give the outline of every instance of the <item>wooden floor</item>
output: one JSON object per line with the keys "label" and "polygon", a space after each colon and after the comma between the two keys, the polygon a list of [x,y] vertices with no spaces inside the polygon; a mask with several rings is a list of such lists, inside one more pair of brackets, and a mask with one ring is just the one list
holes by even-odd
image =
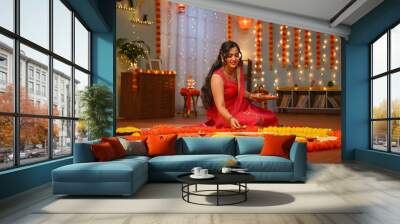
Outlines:
{"label": "wooden floor", "polygon": [[[302,126],[318,128],[329,128],[333,130],[340,130],[341,126],[341,116],[337,114],[309,114],[287,113],[276,113],[280,124],[286,126],[295,126],[299,127]],[[161,119],[153,119],[131,120],[118,120],[117,127],[123,127],[132,126],[140,128],[149,128],[154,126],[163,124],[179,126],[196,125],[204,123],[207,120],[205,116],[199,116],[196,118],[184,118],[180,116],[177,116],[173,118]],[[336,149],[334,150],[330,150],[324,151],[307,153],[309,163],[341,163],[341,149]]]}
{"label": "wooden floor", "polygon": [[[54,200],[49,186],[45,186],[4,201],[0,202],[0,223],[15,224],[25,223],[32,224],[56,224],[73,223],[92,224],[96,223],[113,224],[176,224],[180,223],[205,224],[258,224],[262,223],[275,224],[281,223],[306,224],[327,223],[352,224],[356,223],[363,224],[400,224],[400,174],[390,172],[356,163],[345,163],[341,164],[329,164],[309,165],[308,183],[314,183],[324,187],[350,203],[362,204],[361,213],[331,214],[218,214],[45,214],[33,213],[39,208]],[[325,203],[317,199],[318,195],[315,195],[315,203]]]}

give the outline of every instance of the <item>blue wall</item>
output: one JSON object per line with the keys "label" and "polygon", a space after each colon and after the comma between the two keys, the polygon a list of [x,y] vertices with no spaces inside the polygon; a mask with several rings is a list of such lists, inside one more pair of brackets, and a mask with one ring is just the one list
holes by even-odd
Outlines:
{"label": "blue wall", "polygon": [[344,136],[343,141],[343,151],[342,155],[344,160],[356,160],[394,170],[399,170],[400,158],[400,157],[392,154],[389,160],[387,153],[380,152],[369,150],[369,143],[370,139],[369,134],[369,100],[369,48],[368,44],[376,38],[395,23],[400,22],[400,0],[386,0],[351,27],[351,34],[348,41],[344,45],[345,54],[343,60],[345,64],[345,69],[343,74],[344,108],[344,114],[342,127]]}
{"label": "blue wall", "polygon": [[113,125],[109,129],[110,134],[115,135],[116,117],[116,92],[115,81],[116,77],[115,73],[116,69],[115,60],[115,50],[116,18],[115,1],[99,1],[98,7],[106,23],[109,28],[109,32],[92,32],[92,59],[93,83],[100,83],[104,84],[109,87],[113,94],[113,118],[109,118],[113,120]]}
{"label": "blue wall", "polygon": [[22,167],[15,169],[4,171],[0,173],[0,180],[1,186],[0,195],[0,199],[16,194],[47,183],[51,180],[51,171],[56,168],[62,166],[72,163],[72,157],[64,158],[64,159],[49,161],[43,163]]}
{"label": "blue wall", "polygon": [[[92,67],[93,75],[92,79],[93,83],[105,83],[113,92],[115,102],[115,58],[114,54],[115,50],[115,1],[107,0],[108,1],[100,0],[66,0],[79,15],[92,32],[92,50],[91,54],[92,58]],[[10,170],[0,172],[0,199],[22,192],[47,183],[51,180],[51,171],[56,168],[62,166],[72,163],[72,157],[26,166]],[[113,122],[113,126],[115,126],[115,103],[114,104],[113,112],[114,110]],[[110,132],[113,132],[116,128],[110,127]]]}

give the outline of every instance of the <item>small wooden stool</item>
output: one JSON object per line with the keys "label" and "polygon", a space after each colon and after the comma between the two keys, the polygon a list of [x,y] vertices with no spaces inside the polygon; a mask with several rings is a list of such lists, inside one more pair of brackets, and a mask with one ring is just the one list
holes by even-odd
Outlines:
{"label": "small wooden stool", "polygon": [[182,113],[184,117],[188,117],[192,114],[195,116],[193,117],[197,117],[197,105],[198,99],[200,95],[200,91],[198,89],[190,88],[181,88],[180,93],[184,100],[184,104]]}

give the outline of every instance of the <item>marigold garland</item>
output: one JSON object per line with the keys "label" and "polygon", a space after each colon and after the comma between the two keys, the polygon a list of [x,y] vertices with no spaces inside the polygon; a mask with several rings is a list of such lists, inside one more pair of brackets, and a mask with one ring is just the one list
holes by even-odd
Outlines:
{"label": "marigold garland", "polygon": [[189,126],[179,127],[171,125],[157,125],[149,129],[141,129],[134,127],[122,127],[117,129],[117,133],[123,135],[132,133],[133,136],[163,135],[166,134],[178,134],[179,137],[235,137],[237,132],[239,136],[244,134],[254,136],[262,136],[266,133],[280,135],[296,135],[296,141],[305,142],[307,145],[307,151],[310,152],[337,149],[341,148],[341,130],[333,131],[331,129],[321,128],[299,127],[278,127],[274,126],[262,128],[254,126],[241,129],[219,128],[204,126]]}
{"label": "marigold garland", "polygon": [[232,40],[232,17],[231,15],[227,15],[227,40]]}

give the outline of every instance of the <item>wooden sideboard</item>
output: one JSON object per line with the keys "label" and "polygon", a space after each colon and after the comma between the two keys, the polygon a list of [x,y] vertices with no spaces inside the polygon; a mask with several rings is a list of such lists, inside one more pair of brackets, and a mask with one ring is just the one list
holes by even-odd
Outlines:
{"label": "wooden sideboard", "polygon": [[175,73],[170,71],[151,71],[133,70],[135,71],[123,72],[121,74],[121,86],[119,110],[119,115],[125,119],[165,118],[163,117],[174,117],[175,113]]}

